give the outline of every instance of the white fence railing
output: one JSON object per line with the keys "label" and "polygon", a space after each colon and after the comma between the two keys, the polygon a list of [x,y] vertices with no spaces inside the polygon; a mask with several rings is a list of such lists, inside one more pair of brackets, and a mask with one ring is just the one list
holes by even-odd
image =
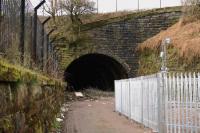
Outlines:
{"label": "white fence railing", "polygon": [[200,133],[200,73],[189,74],[175,73],[171,74],[163,73],[131,79],[121,80],[115,81],[115,107],[118,112],[130,118],[131,119],[143,124],[147,127],[152,128],[154,131],[162,133]]}

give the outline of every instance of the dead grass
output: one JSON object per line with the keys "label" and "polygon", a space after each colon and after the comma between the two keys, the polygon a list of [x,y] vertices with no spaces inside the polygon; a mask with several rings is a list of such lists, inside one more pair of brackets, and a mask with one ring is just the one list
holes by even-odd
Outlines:
{"label": "dead grass", "polygon": [[149,39],[144,42],[145,43],[140,44],[138,48],[137,49],[138,51],[143,52],[148,49],[151,50],[160,50],[160,48],[161,42],[164,38],[169,37],[172,39],[172,46],[174,46],[177,50],[178,48],[178,55],[182,58],[186,59],[187,61],[191,61],[195,58],[199,58],[200,56],[200,21],[197,21],[185,24],[182,23],[182,20],[180,20],[180,21],[171,27],[166,30],[161,32],[152,38]]}
{"label": "dead grass", "polygon": [[184,20],[183,18],[184,23],[189,23],[193,21],[200,20],[200,5],[199,0],[185,0],[183,1],[182,2],[183,7],[182,10],[184,16]]}

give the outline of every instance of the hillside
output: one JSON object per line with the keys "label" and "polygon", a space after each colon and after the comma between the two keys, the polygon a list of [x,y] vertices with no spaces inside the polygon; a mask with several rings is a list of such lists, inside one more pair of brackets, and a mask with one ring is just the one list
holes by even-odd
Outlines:
{"label": "hillside", "polygon": [[160,67],[160,63],[161,61],[159,57],[160,50],[160,46],[163,39],[167,37],[171,37],[172,43],[168,48],[168,68],[170,68],[170,70],[187,71],[196,71],[200,69],[200,60],[199,62],[200,54],[200,21],[197,21],[184,24],[181,19],[180,21],[171,27],[166,30],[161,32],[155,36],[147,40],[143,43],[138,46],[137,50],[140,56],[139,61],[139,65],[138,74],[140,75],[152,73],[159,71]]}

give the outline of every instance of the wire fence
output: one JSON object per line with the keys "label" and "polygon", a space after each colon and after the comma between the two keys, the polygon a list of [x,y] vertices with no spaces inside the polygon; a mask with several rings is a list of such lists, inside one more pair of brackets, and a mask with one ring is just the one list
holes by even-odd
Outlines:
{"label": "wire fence", "polygon": [[6,58],[8,60],[12,63],[16,64],[20,64],[29,68],[40,70],[50,73],[51,72],[57,72],[55,67],[58,59],[56,53],[53,48],[52,43],[50,43],[50,37],[49,37],[52,32],[47,32],[45,29],[45,24],[49,19],[45,22],[41,22],[37,14],[37,9],[42,5],[42,1],[37,7],[33,7],[33,6],[29,0],[0,0],[0,57]]}
{"label": "wire fence", "polygon": [[20,6],[18,4],[20,3],[16,3],[16,1],[1,0],[0,21],[0,45],[1,49],[0,50],[1,54],[3,54],[7,53],[10,47],[12,47],[12,44],[17,47],[19,46],[19,42],[20,28],[19,30],[20,24],[20,19],[17,18],[20,18]]}
{"label": "wire fence", "polygon": [[156,8],[160,8],[176,6],[181,6],[184,0],[106,0],[106,2],[103,0],[91,0],[96,3],[95,6],[97,8],[97,12],[101,13],[110,12],[131,11],[144,10]]}

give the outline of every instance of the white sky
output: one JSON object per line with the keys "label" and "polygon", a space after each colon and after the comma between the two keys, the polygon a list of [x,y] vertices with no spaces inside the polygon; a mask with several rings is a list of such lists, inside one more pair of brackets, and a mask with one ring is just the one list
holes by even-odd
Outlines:
{"label": "white sky", "polygon": [[[138,0],[118,0],[118,9],[119,11],[126,10],[137,10],[138,6]],[[105,12],[112,12],[116,10],[115,6],[116,4],[116,0],[99,0],[99,11],[100,13]],[[139,0],[140,5],[140,9],[144,9],[159,8],[160,4],[160,0]],[[161,0],[162,2],[162,7],[176,6],[181,5],[181,0]],[[41,0],[30,0],[34,6],[38,4]],[[91,0],[95,2],[98,0]]]}

